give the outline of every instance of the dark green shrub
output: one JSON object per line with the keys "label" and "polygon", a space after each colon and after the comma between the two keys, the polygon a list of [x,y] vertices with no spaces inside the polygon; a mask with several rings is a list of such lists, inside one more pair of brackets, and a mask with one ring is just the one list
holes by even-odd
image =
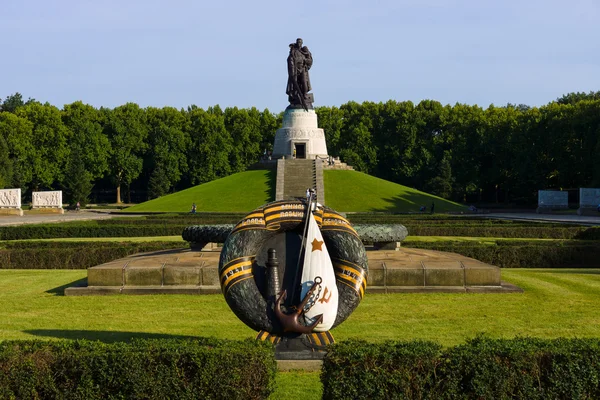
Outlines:
{"label": "dark green shrub", "polygon": [[272,347],[256,341],[230,341],[210,339],[190,340],[164,340],[138,340],[131,343],[120,343],[106,344],[98,342],[80,341],[43,342],[39,341],[7,341],[0,343],[0,398],[35,399],[197,399],[201,398],[254,399],[266,399],[273,390],[276,368]]}
{"label": "dark green shrub", "polygon": [[547,241],[498,241],[494,244],[473,242],[444,241],[430,242],[409,241],[403,242],[403,246],[415,248],[420,248],[457,253],[490,264],[505,268],[579,268],[584,267],[593,268],[600,267],[600,243],[589,241]]}
{"label": "dark green shrub", "polygon": [[101,225],[86,223],[78,223],[76,224],[56,224],[12,226],[0,227],[0,240],[44,239],[55,238],[88,237],[133,237],[156,236],[168,236],[181,235],[184,225],[129,225],[125,224],[113,225]]}
{"label": "dark green shrub", "polygon": [[324,360],[321,377],[324,386],[323,399],[378,399],[401,398],[423,398],[432,388],[435,383],[435,373],[439,357],[441,346],[431,342],[387,342],[380,344],[370,344],[366,342],[353,340],[334,344],[331,350]]}
{"label": "dark green shrub", "polygon": [[50,242],[10,242],[5,249],[0,249],[0,269],[84,269],[137,253],[143,252],[182,248],[187,246],[182,242]]}
{"label": "dark green shrub", "polygon": [[462,345],[444,350],[432,343],[415,342],[372,344],[354,341],[334,345],[325,359],[321,377],[325,399],[533,399],[600,399],[600,339],[569,339],[547,340],[526,338],[500,339],[476,338]]}

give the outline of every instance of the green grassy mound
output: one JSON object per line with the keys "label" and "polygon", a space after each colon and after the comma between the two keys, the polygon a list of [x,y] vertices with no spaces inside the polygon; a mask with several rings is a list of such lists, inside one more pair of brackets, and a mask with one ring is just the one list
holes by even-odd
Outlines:
{"label": "green grassy mound", "polygon": [[348,212],[418,212],[421,205],[426,207],[429,212],[432,202],[435,203],[435,212],[455,212],[466,211],[467,208],[457,203],[398,184],[355,171],[348,171],[326,170],[324,174],[325,198],[326,205],[339,211]]}
{"label": "green grassy mound", "polygon": [[[355,171],[324,171],[326,198],[326,205],[340,211],[359,212],[418,212],[421,205],[429,210],[433,201],[436,212],[458,212],[467,210],[465,206],[411,188]],[[190,212],[192,203],[196,203],[198,212],[248,212],[257,207],[275,199],[275,171],[263,170],[253,170],[235,174],[172,194],[127,208],[126,212]]]}
{"label": "green grassy mound", "polygon": [[192,203],[196,203],[197,211],[222,212],[247,212],[274,199],[275,185],[275,171],[265,170],[253,170],[235,174],[203,184],[172,194],[148,201],[128,208],[126,212],[190,212]]}

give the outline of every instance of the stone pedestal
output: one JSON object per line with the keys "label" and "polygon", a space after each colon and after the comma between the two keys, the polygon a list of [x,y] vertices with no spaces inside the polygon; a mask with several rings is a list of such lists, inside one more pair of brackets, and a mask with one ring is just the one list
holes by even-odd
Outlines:
{"label": "stone pedestal", "polygon": [[283,118],[283,124],[282,128],[278,129],[275,136],[273,152],[273,157],[277,159],[282,157],[289,158],[293,158],[295,148],[297,158],[313,159],[318,158],[326,159],[328,156],[325,138],[323,129],[318,128],[317,115],[313,109],[308,110],[288,108],[285,112]]}

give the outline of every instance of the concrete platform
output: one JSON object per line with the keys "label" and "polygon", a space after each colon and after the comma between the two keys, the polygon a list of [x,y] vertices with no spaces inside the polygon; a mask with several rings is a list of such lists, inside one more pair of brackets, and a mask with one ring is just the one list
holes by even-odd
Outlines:
{"label": "concrete platform", "polygon": [[[215,248],[196,252],[188,249],[171,250],[137,254],[88,269],[87,287],[72,287],[65,289],[65,295],[159,294],[215,294],[221,292],[218,277],[218,265],[220,249]],[[441,292],[454,293],[489,293],[522,292],[520,288],[502,281],[500,268],[457,254],[421,249],[402,248],[388,251],[368,249],[369,271],[367,293],[437,293]]]}

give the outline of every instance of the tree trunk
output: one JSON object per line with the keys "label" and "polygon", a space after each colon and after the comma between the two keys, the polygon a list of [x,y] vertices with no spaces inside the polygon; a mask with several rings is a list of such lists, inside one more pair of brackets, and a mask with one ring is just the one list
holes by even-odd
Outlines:
{"label": "tree trunk", "polygon": [[117,199],[116,203],[119,204],[123,203],[121,201],[121,187],[119,184],[117,187]]}

